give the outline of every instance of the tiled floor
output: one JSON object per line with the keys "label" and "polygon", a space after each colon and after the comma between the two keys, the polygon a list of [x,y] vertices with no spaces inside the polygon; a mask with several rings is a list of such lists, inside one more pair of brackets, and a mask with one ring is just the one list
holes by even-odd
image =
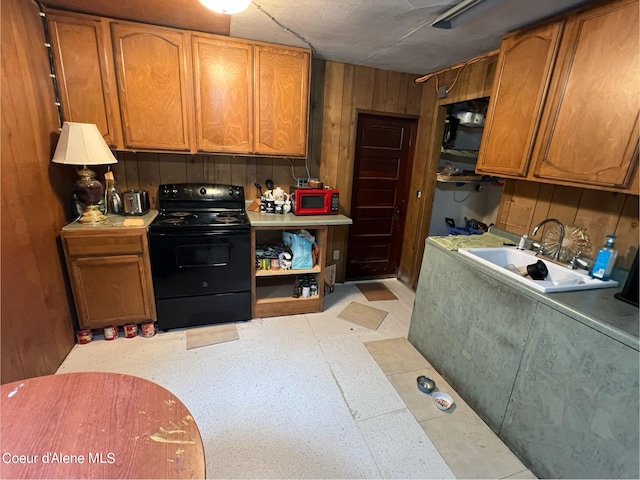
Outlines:
{"label": "tiled floor", "polygon": [[[107,342],[98,338],[88,345],[76,345],[57,373],[98,370],[132,374],[157,382],[181,398],[198,422],[205,446],[207,478],[535,478],[406,340],[414,297],[414,293],[395,280],[383,281],[397,295],[399,300],[368,302],[354,284],[337,285],[335,292],[325,298],[324,313],[260,319],[237,324],[239,340],[186,350],[186,330],[169,331],[148,339],[140,337]],[[372,331],[336,317],[352,300],[390,312],[377,330]],[[451,393],[457,405],[448,413],[437,410],[430,397],[415,389],[415,378],[424,373],[435,380],[439,389]]]}

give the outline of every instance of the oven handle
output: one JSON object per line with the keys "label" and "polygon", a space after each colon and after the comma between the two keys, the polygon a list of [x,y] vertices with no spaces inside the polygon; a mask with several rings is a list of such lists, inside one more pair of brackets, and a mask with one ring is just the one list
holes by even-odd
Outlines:
{"label": "oven handle", "polygon": [[208,236],[219,236],[223,235],[230,236],[240,236],[247,235],[247,232],[231,231],[218,231],[214,232],[195,232],[171,233],[167,233],[149,232],[149,236],[166,237],[186,238]]}
{"label": "oven handle", "polygon": [[217,263],[215,264],[192,265],[178,265],[179,270],[180,269],[192,268],[209,267],[217,267],[228,266],[228,263]]}

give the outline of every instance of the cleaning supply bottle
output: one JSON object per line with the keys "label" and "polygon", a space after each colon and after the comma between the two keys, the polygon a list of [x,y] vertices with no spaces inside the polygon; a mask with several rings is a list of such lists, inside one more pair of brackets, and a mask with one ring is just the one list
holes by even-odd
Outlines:
{"label": "cleaning supply bottle", "polygon": [[597,278],[603,280],[609,280],[617,255],[617,251],[614,247],[614,241],[616,236],[612,234],[606,236],[607,239],[605,244],[599,250],[590,274],[592,278]]}

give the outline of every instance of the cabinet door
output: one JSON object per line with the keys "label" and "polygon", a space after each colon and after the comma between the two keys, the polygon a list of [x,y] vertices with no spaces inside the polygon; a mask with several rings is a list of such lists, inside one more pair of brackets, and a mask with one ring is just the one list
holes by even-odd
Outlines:
{"label": "cabinet door", "polygon": [[275,155],[306,156],[307,146],[310,58],[309,52],[301,49],[274,47],[263,45],[255,45],[255,147],[256,153]]}
{"label": "cabinet door", "polygon": [[112,23],[112,30],[120,104],[123,122],[124,147],[135,149],[189,151],[192,147],[192,95],[189,71],[190,61],[187,52],[188,47],[187,34],[175,29],[129,24]]}
{"label": "cabinet door", "polygon": [[519,177],[526,176],[540,119],[559,42],[562,23],[557,22],[531,30],[517,33],[505,38],[502,44],[485,126],[476,168],[476,172]]}
{"label": "cabinet door", "polygon": [[96,124],[108,145],[114,148],[121,148],[120,133],[120,123],[108,25],[106,20],[73,13],[47,13],[53,53],[64,118],[67,121]]}
{"label": "cabinet door", "polygon": [[552,82],[551,94],[545,107],[541,133],[534,155],[536,160],[535,176],[542,179],[570,181],[610,187],[627,187],[637,158],[640,90],[638,2],[626,0],[616,2],[569,17]]}
{"label": "cabinet door", "polygon": [[148,283],[143,255],[122,255],[105,257],[73,258],[70,263],[70,275],[78,317],[81,328],[98,328],[110,325],[121,325],[129,323],[137,323],[155,318],[155,309],[151,287]]}
{"label": "cabinet door", "polygon": [[214,37],[193,36],[193,55],[196,113],[196,142],[198,151],[242,153],[249,153],[253,151],[253,47],[248,43],[227,39],[218,39]]}

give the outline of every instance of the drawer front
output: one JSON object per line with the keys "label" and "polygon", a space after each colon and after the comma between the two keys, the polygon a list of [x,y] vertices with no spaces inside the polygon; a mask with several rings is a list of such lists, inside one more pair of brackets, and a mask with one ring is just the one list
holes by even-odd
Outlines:
{"label": "drawer front", "polygon": [[65,236],[64,238],[68,255],[75,257],[80,256],[95,255],[99,254],[104,255],[133,254],[138,254],[145,251],[146,233],[127,234],[113,235],[109,234],[103,235],[83,235]]}

